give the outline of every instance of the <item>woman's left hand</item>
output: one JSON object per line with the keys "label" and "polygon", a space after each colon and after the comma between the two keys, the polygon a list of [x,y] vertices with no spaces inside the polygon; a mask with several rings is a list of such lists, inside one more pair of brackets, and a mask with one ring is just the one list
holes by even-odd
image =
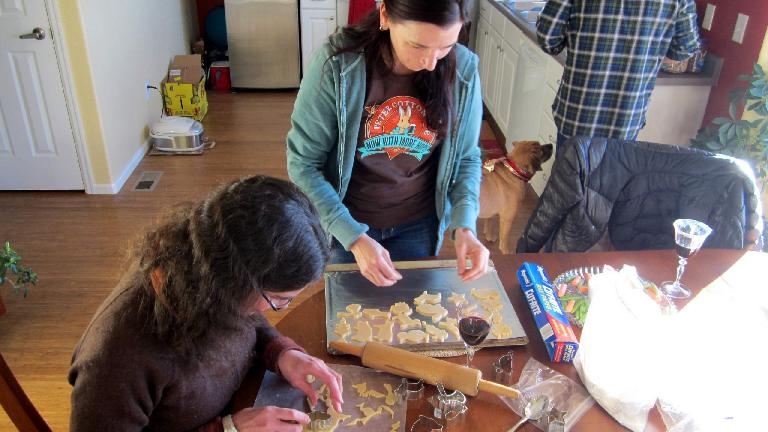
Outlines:
{"label": "woman's left hand", "polygon": [[313,406],[317,404],[318,397],[308,377],[310,375],[325,383],[329,390],[334,409],[338,412],[342,412],[342,376],[338,373],[326,365],[323,360],[313,357],[298,350],[287,350],[280,355],[278,359],[277,365],[281,374],[290,384],[304,392],[310,399]]}
{"label": "woman's left hand", "polygon": [[[489,253],[488,249],[479,241],[471,230],[466,228],[457,228],[454,233],[454,238],[458,270],[460,276],[465,282],[477,279],[486,273],[488,269]],[[472,265],[471,269],[466,267],[466,259],[471,260]]]}

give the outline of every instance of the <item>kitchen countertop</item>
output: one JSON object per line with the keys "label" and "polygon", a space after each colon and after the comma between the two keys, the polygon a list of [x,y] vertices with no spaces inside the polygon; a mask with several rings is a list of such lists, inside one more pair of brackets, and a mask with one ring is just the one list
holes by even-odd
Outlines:
{"label": "kitchen countertop", "polygon": [[[722,67],[723,59],[709,52],[706,57],[704,66],[701,73],[691,73],[673,74],[665,72],[660,72],[656,81],[656,86],[713,86],[717,84]],[[489,3],[498,10],[513,23],[531,40],[538,45],[535,24],[526,21],[520,13],[511,9],[502,1],[490,0]],[[566,60],[566,52],[565,50],[558,55],[553,57],[563,66]]]}

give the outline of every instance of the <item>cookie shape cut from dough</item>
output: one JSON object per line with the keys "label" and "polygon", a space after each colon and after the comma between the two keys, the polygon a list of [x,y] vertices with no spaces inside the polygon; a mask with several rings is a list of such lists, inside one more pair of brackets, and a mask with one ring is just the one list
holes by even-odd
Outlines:
{"label": "cookie shape cut from dough", "polygon": [[498,339],[504,339],[512,337],[513,333],[512,327],[505,323],[501,322],[492,325],[490,330],[491,335]]}
{"label": "cookie shape cut from dough", "polygon": [[448,332],[432,325],[426,324],[425,329],[426,333],[430,336],[430,340],[434,342],[444,342],[450,334]]}
{"label": "cookie shape cut from dough", "polygon": [[488,288],[480,289],[474,287],[471,291],[471,295],[477,300],[482,301],[492,300],[496,301],[500,300],[500,293],[496,290]]}
{"label": "cookie shape cut from dough", "polygon": [[339,320],[334,328],[334,333],[341,338],[344,339],[351,333],[351,327],[345,318]]}
{"label": "cookie shape cut from dough", "polygon": [[391,426],[390,432],[398,432],[400,427],[400,421],[395,421]]}
{"label": "cookie shape cut from dough", "polygon": [[390,307],[390,311],[393,315],[398,316],[410,316],[413,311],[407,303],[403,302],[399,302],[394,304]]}
{"label": "cookie shape cut from dough", "polygon": [[394,322],[388,319],[382,324],[374,325],[375,333],[373,337],[374,340],[385,344],[392,344],[393,334]]}
{"label": "cookie shape cut from dough", "polygon": [[410,331],[398,333],[397,337],[400,344],[408,344],[429,343],[429,335],[421,330],[410,330]]}
{"label": "cookie shape cut from dough", "polygon": [[420,329],[422,324],[419,319],[413,318],[406,316],[396,316],[395,319],[399,325],[399,329],[401,330]]}
{"label": "cookie shape cut from dough", "polygon": [[397,401],[397,397],[393,390],[392,385],[388,383],[385,383],[384,386],[387,392],[385,399],[385,403],[390,406],[393,406]]}
{"label": "cookie shape cut from dough", "polygon": [[361,304],[350,304],[346,306],[346,311],[337,312],[337,318],[347,318],[355,320],[361,317]]}
{"label": "cookie shape cut from dough", "polygon": [[451,292],[453,293],[448,297],[448,302],[453,305],[457,307],[467,303],[468,301],[465,296],[465,294],[460,294],[455,292]]}
{"label": "cookie shape cut from dough", "polygon": [[418,306],[426,303],[429,304],[440,304],[442,297],[441,293],[434,294],[430,294],[429,295],[427,291],[423,291],[422,294],[417,297],[413,300],[414,305]]}
{"label": "cookie shape cut from dough", "polygon": [[355,333],[352,337],[352,341],[362,342],[364,343],[372,341],[372,329],[369,323],[365,321],[358,321],[356,324]]}
{"label": "cookie shape cut from dough", "polygon": [[418,306],[417,305],[416,310],[419,314],[430,317],[433,323],[437,323],[447,316],[448,312],[444,307],[439,304],[422,304]]}
{"label": "cookie shape cut from dough", "polygon": [[370,320],[381,319],[385,319],[385,320],[390,318],[390,312],[382,311],[378,309],[363,309],[362,314],[364,317]]}
{"label": "cookie shape cut from dough", "polygon": [[460,340],[460,333],[457,325],[454,323],[449,322],[449,320],[445,320],[447,321],[439,322],[438,327],[445,330],[452,335],[455,339]]}

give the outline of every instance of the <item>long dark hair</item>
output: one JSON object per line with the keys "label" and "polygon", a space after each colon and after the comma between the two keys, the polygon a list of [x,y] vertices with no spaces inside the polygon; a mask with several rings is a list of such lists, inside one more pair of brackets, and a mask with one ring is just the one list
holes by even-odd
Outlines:
{"label": "long dark hair", "polygon": [[[414,80],[418,96],[425,104],[428,126],[442,136],[446,133],[447,124],[452,112],[452,93],[456,72],[456,58],[455,49],[452,49],[447,56],[439,60],[433,71],[422,70],[416,73]],[[385,76],[391,72],[385,61],[393,58],[392,47],[389,32],[380,30],[380,20],[379,11],[377,10],[365,17],[359,24],[341,29],[342,37],[340,41],[330,40],[335,55],[347,52],[364,52],[367,64],[381,72]],[[390,20],[394,22],[408,20],[430,23],[442,27],[465,21],[466,13],[463,0],[384,0],[383,4]]]}
{"label": "long dark hair", "polygon": [[[219,188],[201,202],[176,208],[168,214],[138,242],[132,253],[132,261],[138,264],[134,282],[143,285],[141,303],[147,329],[173,348],[186,354],[193,354],[206,344],[213,329],[234,328],[247,320],[244,306],[261,290],[280,292],[297,290],[320,278],[329,256],[329,250],[316,211],[306,196],[294,185],[284,180],[263,176],[255,176],[230,183]],[[161,270],[161,288],[157,294],[152,285],[152,273]]]}

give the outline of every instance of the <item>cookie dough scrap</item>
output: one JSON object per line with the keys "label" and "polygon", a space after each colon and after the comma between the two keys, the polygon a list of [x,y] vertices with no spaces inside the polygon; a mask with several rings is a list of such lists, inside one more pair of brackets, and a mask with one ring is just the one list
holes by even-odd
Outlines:
{"label": "cookie dough scrap", "polygon": [[369,420],[374,417],[381,414],[383,411],[381,406],[375,410],[369,407],[367,407],[362,403],[357,405],[364,417],[358,418],[346,424],[348,426],[362,425],[366,425]]}
{"label": "cookie dough scrap", "polygon": [[426,333],[430,336],[430,339],[434,342],[444,342],[447,338],[449,336],[448,332],[444,330],[429,324],[425,324],[425,329]]}
{"label": "cookie dough scrap", "polygon": [[503,304],[499,301],[485,300],[487,301],[482,301],[480,305],[483,310],[487,312],[497,312],[503,309]]}
{"label": "cookie dough scrap", "polygon": [[384,319],[386,320],[390,318],[390,312],[382,311],[378,309],[363,309],[362,314],[364,317],[370,320],[380,319]]}
{"label": "cookie dough scrap", "polygon": [[410,331],[398,333],[397,337],[400,344],[406,344],[429,343],[429,335],[425,332],[421,330],[410,330]]}
{"label": "cookie dough scrap", "polygon": [[346,318],[341,318],[337,323],[334,328],[334,333],[342,339],[346,339],[346,338],[351,332],[351,325],[347,322]]}
{"label": "cookie dough scrap", "polygon": [[355,320],[360,318],[362,314],[361,313],[361,304],[349,304],[346,308],[345,307],[346,311],[337,312],[337,318],[347,318]]}
{"label": "cookie dough scrap", "polygon": [[[328,408],[327,412],[331,417],[331,422],[328,427],[320,430],[322,432],[332,432],[336,430],[341,423],[351,418],[351,416],[346,414],[341,414],[334,409],[330,399],[330,393],[325,385],[323,384],[318,391],[319,399],[323,401]],[[305,425],[302,430],[307,432],[312,431],[309,425]]]}
{"label": "cookie dough scrap", "polygon": [[422,323],[419,319],[413,318],[406,316],[400,315],[394,318],[398,322],[400,330],[404,330],[417,329],[421,328]]}
{"label": "cookie dough scrap", "polygon": [[352,341],[363,342],[370,342],[372,339],[372,329],[370,325],[367,321],[358,321],[356,324],[355,333],[352,337]]}
{"label": "cookie dough scrap", "polygon": [[376,332],[373,338],[375,341],[387,344],[392,344],[394,323],[392,320],[387,319],[384,323],[377,325],[373,326]]}
{"label": "cookie dough scrap", "polygon": [[416,310],[419,314],[430,317],[433,323],[437,323],[447,316],[448,312],[442,305],[438,304],[422,304],[418,306],[417,305]]}
{"label": "cookie dough scrap", "polygon": [[448,297],[448,302],[453,305],[457,307],[467,303],[468,302],[465,296],[465,294],[460,294],[455,292],[451,292],[453,293]]}
{"label": "cookie dough scrap", "polygon": [[471,295],[477,300],[482,301],[492,300],[496,301],[500,300],[500,293],[496,290],[488,288],[479,289],[474,287],[471,291]]}
{"label": "cookie dough scrap", "polygon": [[426,303],[431,304],[439,304],[442,299],[441,293],[434,294],[430,294],[429,295],[427,291],[423,291],[422,294],[417,297],[413,300],[414,305],[418,306]]}
{"label": "cookie dough scrap", "polygon": [[461,309],[465,314],[472,313],[476,311],[478,307],[478,305],[477,303],[473,303],[473,304],[464,305]]}
{"label": "cookie dough scrap", "polygon": [[395,421],[391,426],[390,432],[398,432],[400,427],[400,421]]}
{"label": "cookie dough scrap", "polygon": [[384,412],[388,412],[391,416],[393,419],[395,414],[393,409],[388,406],[384,405],[382,405],[378,408]]}
{"label": "cookie dough scrap", "polygon": [[390,311],[393,315],[398,316],[410,316],[413,311],[407,303],[403,302],[399,302],[394,304],[390,307]]}
{"label": "cookie dough scrap", "polygon": [[513,333],[512,327],[505,323],[501,322],[497,323],[494,323],[491,328],[491,335],[499,339],[504,339],[512,337]]}
{"label": "cookie dough scrap", "polygon": [[393,390],[392,385],[388,383],[384,383],[384,387],[387,393],[385,400],[385,403],[390,406],[393,406],[397,401],[397,397]]}
{"label": "cookie dough scrap", "polygon": [[[455,323],[455,319],[447,319],[447,320],[439,323],[438,327],[446,331],[457,340],[461,340],[460,337],[460,333],[458,327]],[[448,320],[454,320],[453,323]]]}

